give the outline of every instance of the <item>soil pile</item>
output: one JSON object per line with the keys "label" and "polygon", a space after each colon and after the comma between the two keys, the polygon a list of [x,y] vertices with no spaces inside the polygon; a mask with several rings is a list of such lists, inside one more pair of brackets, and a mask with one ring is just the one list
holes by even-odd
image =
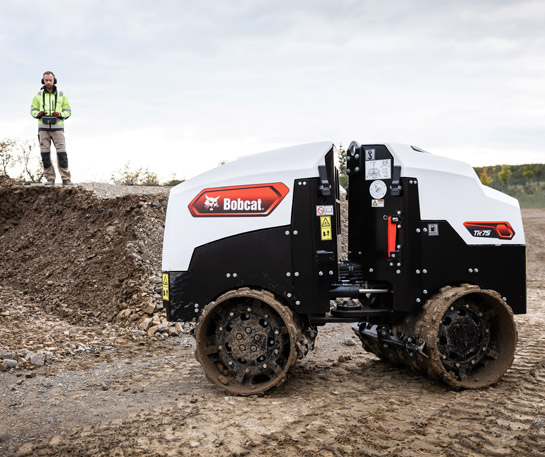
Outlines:
{"label": "soil pile", "polygon": [[[160,299],[160,256],[166,196],[128,196],[100,201],[89,191],[77,187],[55,188],[19,186],[4,178],[0,183],[0,258],[0,284],[18,291],[46,309],[75,323],[89,324],[112,320],[121,310],[131,306],[139,307]],[[156,275],[151,284],[148,278]]]}

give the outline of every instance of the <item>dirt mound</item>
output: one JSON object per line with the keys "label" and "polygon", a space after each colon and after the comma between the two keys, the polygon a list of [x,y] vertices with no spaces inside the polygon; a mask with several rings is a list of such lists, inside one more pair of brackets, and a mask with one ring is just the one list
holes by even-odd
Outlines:
{"label": "dirt mound", "polygon": [[[130,309],[139,310],[151,306],[161,309],[160,290],[160,256],[164,221],[167,199],[167,195],[132,195],[109,199],[99,199],[91,192],[80,187],[58,188],[18,185],[11,180],[2,178],[0,185],[0,287],[9,288],[32,301],[45,311],[66,319],[73,324],[88,325],[113,320],[121,310]],[[126,313],[125,318],[131,315],[132,311]]]}

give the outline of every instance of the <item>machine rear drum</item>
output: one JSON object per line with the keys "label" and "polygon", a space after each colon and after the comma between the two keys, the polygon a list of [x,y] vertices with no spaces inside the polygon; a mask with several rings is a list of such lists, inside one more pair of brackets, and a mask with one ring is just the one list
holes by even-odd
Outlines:
{"label": "machine rear drum", "polygon": [[512,364],[517,341],[517,333],[511,309],[496,291],[482,289],[477,286],[464,284],[458,287],[445,287],[425,303],[420,313],[408,316],[402,324],[392,329],[393,334],[404,340],[422,342],[422,350],[418,352],[408,351],[405,347],[380,344],[379,340],[362,337],[364,348],[382,358],[397,363],[403,363],[417,370],[425,372],[432,377],[441,379],[454,388],[482,388],[496,383],[504,374]]}

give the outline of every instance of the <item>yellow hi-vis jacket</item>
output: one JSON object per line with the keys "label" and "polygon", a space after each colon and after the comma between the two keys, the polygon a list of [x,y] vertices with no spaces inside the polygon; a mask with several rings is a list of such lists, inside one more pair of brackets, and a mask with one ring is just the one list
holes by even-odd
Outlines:
{"label": "yellow hi-vis jacket", "polygon": [[[49,93],[44,86],[34,97],[31,106],[30,113],[35,119],[41,110],[44,112],[44,116],[39,120],[38,124],[39,130],[64,130],[64,120],[71,116],[71,109],[68,98],[63,92],[58,90],[55,85],[53,92]],[[56,123],[47,123],[47,118],[44,123],[44,117],[54,117],[55,112],[59,113],[62,118],[56,118]]]}

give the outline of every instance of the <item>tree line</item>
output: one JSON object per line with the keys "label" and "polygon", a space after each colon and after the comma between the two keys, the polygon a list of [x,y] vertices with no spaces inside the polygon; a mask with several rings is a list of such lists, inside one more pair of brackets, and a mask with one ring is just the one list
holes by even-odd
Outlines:
{"label": "tree line", "polygon": [[474,167],[475,171],[484,185],[498,188],[501,186],[506,187],[514,185],[525,185],[531,183],[541,183],[545,182],[545,164],[525,164],[523,165],[499,165],[483,167]]}
{"label": "tree line", "polygon": [[[38,183],[42,181],[43,175],[43,169],[38,145],[36,141],[21,141],[8,138],[0,139],[0,175],[8,176],[24,183]],[[177,179],[174,174],[168,182],[161,183],[157,174],[151,171],[147,168],[134,168],[128,161],[124,167],[113,174],[110,179],[115,183],[126,185],[155,186],[163,185],[166,186],[173,186],[184,181],[183,179]]]}

